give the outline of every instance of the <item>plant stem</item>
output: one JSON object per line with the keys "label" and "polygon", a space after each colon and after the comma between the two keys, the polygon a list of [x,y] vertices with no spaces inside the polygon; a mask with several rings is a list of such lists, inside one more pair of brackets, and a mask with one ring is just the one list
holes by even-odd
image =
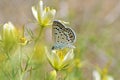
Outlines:
{"label": "plant stem", "polygon": [[9,52],[6,52],[7,58],[7,60],[10,60],[10,57]]}
{"label": "plant stem", "polygon": [[57,80],[66,80],[66,79],[68,75],[67,74],[65,75],[63,71],[56,71],[57,76]]}
{"label": "plant stem", "polygon": [[41,35],[43,30],[43,26],[41,26],[41,28],[37,37],[35,40],[35,45],[37,43],[40,38]]}
{"label": "plant stem", "polygon": [[24,72],[22,72],[22,74],[20,76],[20,80],[23,80]]}
{"label": "plant stem", "polygon": [[57,75],[57,80],[62,80],[62,75],[60,71],[56,71]]}
{"label": "plant stem", "polygon": [[21,44],[20,49],[19,59],[20,71],[20,75],[19,73],[20,77],[20,80],[22,80],[23,76],[24,76],[22,66],[22,46]]}

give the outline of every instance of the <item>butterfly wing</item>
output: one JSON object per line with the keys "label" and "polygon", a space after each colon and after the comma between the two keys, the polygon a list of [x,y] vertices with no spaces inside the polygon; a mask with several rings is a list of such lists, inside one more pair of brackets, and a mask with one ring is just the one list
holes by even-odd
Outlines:
{"label": "butterfly wing", "polygon": [[76,38],[74,31],[70,28],[66,28],[65,25],[64,25],[58,21],[53,21],[52,30],[53,37],[55,44],[53,47],[53,49],[60,49],[66,47],[68,47],[73,46],[71,45],[75,42]]}
{"label": "butterfly wing", "polygon": [[74,48],[76,47],[72,44],[65,44],[61,43],[57,44],[57,43],[52,46],[52,50],[54,50],[66,48]]}

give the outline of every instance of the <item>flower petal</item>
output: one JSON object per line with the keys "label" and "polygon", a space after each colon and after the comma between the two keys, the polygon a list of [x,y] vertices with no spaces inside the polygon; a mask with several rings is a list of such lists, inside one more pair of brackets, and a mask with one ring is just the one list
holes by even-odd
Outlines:
{"label": "flower petal", "polygon": [[65,55],[64,60],[65,61],[67,61],[73,59],[74,57],[73,49],[72,49]]}
{"label": "flower petal", "polygon": [[73,60],[74,56],[73,49],[71,49],[65,56],[62,63],[61,67],[64,68],[68,67],[69,63],[70,65],[72,60]]}
{"label": "flower petal", "polygon": [[57,70],[59,70],[60,64],[61,66],[59,56],[55,53],[57,52],[52,51],[52,53],[50,54],[47,49],[45,46],[45,48],[46,54],[49,61],[51,65],[52,66]]}
{"label": "flower petal", "polygon": [[107,80],[113,80],[115,79],[111,76],[107,76]]}
{"label": "flower petal", "polygon": [[94,80],[101,80],[100,75],[98,71],[94,70],[93,72],[93,76]]}
{"label": "flower petal", "polygon": [[43,13],[42,15],[43,11],[43,2],[44,1],[40,0],[39,5],[39,11],[41,16],[43,16]]}
{"label": "flower petal", "polygon": [[51,24],[53,20],[55,15],[56,11],[55,9],[51,9],[51,11],[49,7],[45,8],[45,9],[43,13],[44,15],[42,19],[43,19],[43,24],[50,25],[51,25],[50,22]]}
{"label": "flower petal", "polygon": [[14,30],[14,25],[10,22],[7,23],[3,25],[4,31],[5,29],[10,30]]}
{"label": "flower petal", "polygon": [[38,21],[38,15],[37,11],[33,5],[32,10],[33,16],[34,16],[37,21]]}

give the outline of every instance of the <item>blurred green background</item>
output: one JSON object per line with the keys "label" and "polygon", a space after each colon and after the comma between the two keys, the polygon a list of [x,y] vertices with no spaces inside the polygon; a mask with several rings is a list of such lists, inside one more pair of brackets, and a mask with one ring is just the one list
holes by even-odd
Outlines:
{"label": "blurred green background", "polygon": [[[84,80],[93,80],[92,77],[92,72],[95,68],[96,64],[97,65],[102,68],[109,62],[111,62],[110,66],[109,67],[109,74],[110,74],[116,79],[114,80],[119,80],[120,78],[120,52],[120,0],[43,0],[45,6],[49,6],[53,8],[57,11],[55,19],[58,19],[70,22],[70,27],[72,27],[76,33],[77,37],[76,44],[75,42],[76,47],[75,52],[75,58],[77,58],[81,60],[82,61],[84,61],[88,64],[78,70],[80,71],[77,76],[82,72],[82,76]],[[32,27],[34,30],[34,26],[30,23],[32,20],[35,20],[32,14],[31,7],[39,2],[39,0],[0,0],[0,24],[3,24],[9,21],[10,21],[17,27],[21,27],[24,25],[26,25]],[[44,35],[47,43],[51,43],[48,41],[51,40],[51,36],[52,35],[46,34],[51,32],[51,28],[48,28],[45,33],[47,33]]]}

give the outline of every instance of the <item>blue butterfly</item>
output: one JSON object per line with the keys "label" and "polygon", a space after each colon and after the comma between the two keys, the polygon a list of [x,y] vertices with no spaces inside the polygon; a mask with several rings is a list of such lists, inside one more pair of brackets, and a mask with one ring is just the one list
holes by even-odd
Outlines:
{"label": "blue butterfly", "polygon": [[52,48],[52,50],[58,49],[62,49],[67,47],[68,48],[74,48],[76,47],[72,44],[75,43],[76,39],[76,35],[74,31],[70,28],[67,27],[59,21],[58,20],[54,20],[56,21],[53,21],[52,27],[52,31],[54,42],[55,42]]}

